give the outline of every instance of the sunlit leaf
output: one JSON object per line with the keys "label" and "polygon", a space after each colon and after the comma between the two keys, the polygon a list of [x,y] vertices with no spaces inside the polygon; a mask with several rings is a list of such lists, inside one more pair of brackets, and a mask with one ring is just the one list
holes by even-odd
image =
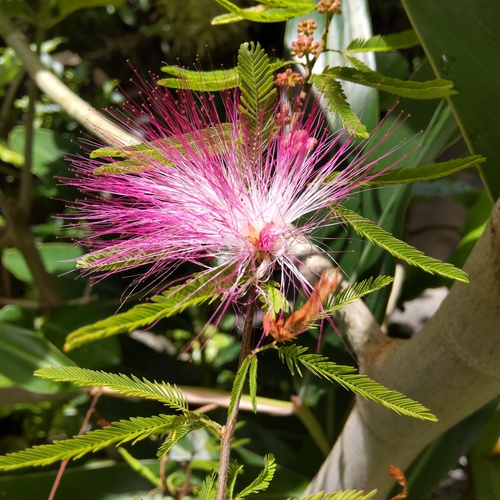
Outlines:
{"label": "sunlit leaf", "polygon": [[413,30],[408,30],[403,32],[386,35],[376,35],[366,40],[360,39],[356,39],[351,42],[345,50],[349,52],[364,52],[375,51],[379,52],[410,48],[420,44],[419,40],[416,34]]}

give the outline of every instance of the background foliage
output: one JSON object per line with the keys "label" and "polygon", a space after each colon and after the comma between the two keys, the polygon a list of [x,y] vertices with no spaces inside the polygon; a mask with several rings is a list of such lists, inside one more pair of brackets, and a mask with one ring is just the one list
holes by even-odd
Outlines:
{"label": "background foliage", "polygon": [[[69,271],[83,250],[73,245],[71,231],[62,230],[65,202],[78,196],[70,187],[58,185],[57,175],[69,175],[64,155],[77,151],[81,127],[29,84],[20,62],[9,47],[0,47],[0,179],[3,229],[13,214],[18,222],[14,236],[3,230],[0,284],[0,452],[4,454],[77,434],[93,395],[74,386],[32,377],[34,370],[50,366],[72,366],[126,373],[198,389],[206,400],[216,396],[212,389],[230,391],[238,355],[236,337],[227,335],[236,317],[229,317],[213,333],[212,340],[193,363],[182,351],[210,317],[210,308],[190,308],[144,332],[115,336],[63,353],[66,334],[117,312],[128,277],[112,277],[92,285]],[[477,175],[470,172],[444,180],[367,192],[348,206],[397,235],[405,234],[404,214],[429,197],[450,200],[466,215],[455,230],[458,247],[450,259],[461,266],[489,215],[492,200],[500,194],[500,177],[495,169],[498,103],[492,93],[500,78],[497,69],[488,64],[495,56],[475,46],[478,39],[490,40],[480,47],[499,48],[491,23],[499,9],[485,0],[472,5],[462,2],[374,2],[370,4],[374,33],[388,34],[409,28],[409,16],[423,47],[377,54],[377,68],[389,77],[427,81],[439,76],[453,80],[459,94],[450,100],[412,101],[402,98],[401,107],[412,114],[394,138],[395,143],[424,129],[421,148],[408,160],[408,166],[473,154],[483,154],[490,160],[480,167],[486,190]],[[40,1],[0,1],[1,15],[7,15],[35,46],[43,62],[89,103],[98,108],[115,104],[136,91],[128,82],[132,72],[126,60],[144,76],[178,60],[190,68],[198,55],[204,68],[233,67],[240,42],[257,39],[269,52],[286,59],[293,23],[265,24],[245,22],[210,27],[210,19],[226,11],[217,3],[192,0]],[[272,450],[280,467],[264,498],[281,498],[297,495],[312,477],[338,434],[350,406],[351,394],[308,375],[291,379],[285,367],[272,356],[265,356],[259,363],[259,394],[268,398],[270,412],[244,413],[235,454],[245,467],[247,482],[256,477],[264,462],[265,453]],[[412,498],[422,498],[466,454],[471,466],[460,465],[479,500],[497,492],[498,459],[488,452],[498,436],[498,415],[493,406],[462,423],[427,450],[414,467]],[[159,444],[144,440],[126,452],[108,448],[69,465],[57,494],[61,498],[125,499],[133,494],[145,496],[154,486],[146,471],[158,476],[161,463],[152,459]],[[176,499],[188,494],[186,479],[198,487],[217,457],[214,437],[200,430],[174,446],[164,467],[167,484]],[[343,269],[354,279],[393,273],[394,259],[354,237],[333,243]],[[8,498],[47,498],[55,476],[55,466],[42,470],[0,474],[0,491]],[[146,417],[160,410],[156,402],[103,396],[99,400],[91,427],[133,416]],[[408,273],[399,302],[418,296],[424,288],[443,283],[414,269]],[[352,364],[351,354],[334,331],[324,333],[323,352],[338,363]],[[362,120],[370,129],[392,102],[388,94],[376,91],[368,103]],[[383,321],[389,292],[382,291],[367,302],[379,320]],[[30,153],[33,184],[28,194],[23,188],[23,164]],[[467,18],[479,17],[485,27],[481,36],[468,36]],[[313,350],[317,341],[313,335],[302,340]],[[211,412],[212,418],[223,417],[224,409]],[[129,297],[129,307],[143,297]],[[289,403],[291,396],[301,403],[295,406]],[[360,12],[366,22],[370,13]],[[24,147],[33,142],[31,153]],[[350,23],[346,15],[339,22]]]}

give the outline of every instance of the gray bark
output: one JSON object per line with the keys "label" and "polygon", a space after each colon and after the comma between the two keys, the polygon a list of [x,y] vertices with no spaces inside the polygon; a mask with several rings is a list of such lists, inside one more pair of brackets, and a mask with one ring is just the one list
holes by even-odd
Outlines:
{"label": "gray bark", "polygon": [[455,283],[438,311],[411,340],[384,338],[377,329],[365,322],[361,325],[354,309],[344,311],[343,322],[350,335],[360,363],[361,372],[390,388],[398,390],[428,407],[440,419],[436,424],[398,415],[376,404],[358,398],[341,434],[319,472],[308,488],[307,492],[334,491],[353,488],[366,490],[378,489],[377,498],[385,498],[395,483],[387,471],[391,463],[404,471],[426,446],[445,431],[486,404],[500,393],[500,199],[495,206],[489,223],[464,266],[470,280],[469,284]]}

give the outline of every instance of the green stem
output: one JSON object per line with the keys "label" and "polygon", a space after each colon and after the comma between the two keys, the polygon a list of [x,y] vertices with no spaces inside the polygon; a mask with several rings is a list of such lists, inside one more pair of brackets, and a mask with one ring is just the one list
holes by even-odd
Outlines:
{"label": "green stem", "polygon": [[[219,463],[219,468],[217,486],[216,500],[225,500],[231,447],[235,429],[241,397],[241,391],[240,391],[233,411],[228,417],[223,433],[221,433],[221,449]],[[247,307],[241,347],[238,366],[238,371],[249,354],[251,354],[251,343],[253,323],[256,306],[256,297],[254,292],[250,292]]]}
{"label": "green stem", "polygon": [[144,465],[137,459],[128,452],[125,448],[121,447],[117,447],[117,450],[130,467],[140,475],[151,483],[156,487],[161,488],[162,486],[160,478],[155,475],[151,470]]}

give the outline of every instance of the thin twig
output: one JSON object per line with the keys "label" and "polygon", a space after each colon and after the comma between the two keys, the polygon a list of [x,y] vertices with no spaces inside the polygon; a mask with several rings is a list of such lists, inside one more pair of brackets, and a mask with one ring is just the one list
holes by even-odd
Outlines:
{"label": "thin twig", "polygon": [[[219,467],[216,498],[218,500],[225,500],[231,447],[237,419],[241,394],[240,392],[233,411],[229,417],[224,428],[224,432],[221,436],[221,449],[219,463]],[[251,292],[248,301],[241,348],[238,366],[238,370],[246,358],[251,352],[251,341],[256,302],[255,294]]]}
{"label": "thin twig", "polygon": [[[103,391],[98,390],[94,392],[93,398],[87,412],[81,427],[79,431],[78,435],[82,435],[86,428],[95,409],[95,407]],[[54,500],[55,495],[58,488],[61,482],[62,476],[69,461],[68,459],[62,461],[55,480],[51,491],[49,495],[48,500]]]}
{"label": "thin twig", "polygon": [[6,14],[0,11],[0,34],[8,45],[14,50],[33,80],[42,91],[63,108],[66,113],[84,126],[94,134],[109,145],[120,146],[134,145],[141,141],[112,123],[80,97],[73,92],[52,73],[44,67],[42,63],[23,38],[21,34],[16,32],[14,28],[10,23]]}

